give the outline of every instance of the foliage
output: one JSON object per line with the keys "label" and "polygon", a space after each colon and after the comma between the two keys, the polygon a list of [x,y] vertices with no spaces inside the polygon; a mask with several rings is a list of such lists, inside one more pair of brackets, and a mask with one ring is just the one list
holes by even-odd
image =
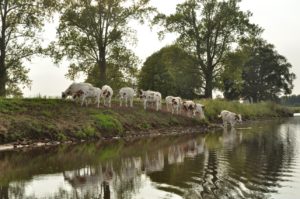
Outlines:
{"label": "foliage", "polygon": [[135,40],[134,31],[128,25],[129,21],[139,18],[141,22],[149,16],[147,15],[155,9],[148,6],[149,0],[141,0],[137,1],[131,0],[83,0],[81,1],[62,1],[60,9],[61,15],[58,30],[58,41],[52,44],[49,49],[56,62],[60,62],[63,58],[67,58],[71,63],[69,67],[68,77],[72,79],[79,73],[90,74],[98,67],[98,81],[97,85],[101,85],[106,84],[109,77],[107,68],[112,68],[110,72],[117,70],[119,75],[121,71],[121,76],[126,78],[133,74],[132,71],[136,70],[137,59],[127,47],[128,44],[134,44]]}
{"label": "foliage", "polygon": [[52,7],[55,1],[45,0],[16,0],[12,1],[8,0],[0,0],[0,10],[1,14],[0,21],[0,64],[0,96],[21,95],[21,91],[19,87],[20,84],[24,86],[29,86],[31,82],[28,78],[28,74],[29,70],[24,66],[24,61],[30,61],[33,55],[41,52],[40,41],[38,34],[42,29],[44,20],[49,17],[52,10]]}
{"label": "foliage", "polygon": [[201,81],[200,73],[194,60],[192,56],[189,55],[183,50],[177,46],[173,45],[173,46],[164,47],[164,48],[148,57],[143,66],[140,73],[139,78],[139,88],[144,89],[148,89],[160,91],[164,97],[170,95],[174,96],[180,96],[184,98],[195,98],[196,96],[194,90],[200,87],[202,82]]}
{"label": "foliage", "polygon": [[166,30],[160,34],[168,32],[174,32],[179,34],[177,42],[193,56],[195,57],[197,64],[202,75],[202,79],[205,84],[201,88],[205,90],[204,95],[211,98],[212,96],[212,89],[216,87],[216,79],[220,76],[221,68],[221,62],[223,59],[225,54],[230,50],[230,46],[246,31],[248,27],[254,27],[250,25],[248,19],[251,13],[241,11],[238,5],[241,0],[230,0],[226,1],[210,0],[186,0],[183,4],[177,4],[176,13],[168,16],[161,14],[157,15],[154,22],[163,25]]}
{"label": "foliage", "polygon": [[295,73],[290,72],[291,64],[287,62],[286,58],[275,51],[274,46],[270,44],[258,37],[242,39],[240,45],[236,51],[228,56],[225,65],[225,71],[223,75],[223,79],[225,95],[228,99],[233,99],[242,96],[246,98],[252,98],[254,102],[265,100],[277,101],[282,94],[290,94],[293,87],[293,81],[295,78]]}

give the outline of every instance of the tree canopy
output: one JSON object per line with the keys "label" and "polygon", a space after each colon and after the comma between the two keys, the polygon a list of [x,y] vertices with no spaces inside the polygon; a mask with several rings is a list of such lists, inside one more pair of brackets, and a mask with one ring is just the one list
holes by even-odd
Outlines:
{"label": "tree canopy", "polygon": [[21,91],[19,87],[20,84],[29,86],[31,82],[28,78],[28,74],[29,70],[24,66],[24,60],[30,60],[34,54],[41,52],[40,43],[40,38],[37,34],[42,30],[45,19],[50,16],[51,11],[53,7],[53,1],[49,0],[0,0],[0,43],[0,96],[21,95]]}
{"label": "tree canopy", "polygon": [[[291,65],[284,56],[281,55],[275,50],[273,45],[260,38],[241,39],[240,46],[236,52],[227,57],[224,75],[223,77],[225,93],[229,99],[241,96],[248,98],[252,98],[254,102],[265,100],[272,100],[274,101],[279,99],[280,95],[287,94],[291,94],[293,87],[293,81],[295,78],[295,74],[290,71]],[[227,89],[225,85],[231,82],[231,85]]]}
{"label": "tree canopy", "polygon": [[94,70],[94,67],[98,67],[98,86],[107,82],[107,67],[118,65],[120,71],[127,71],[136,66],[126,64],[122,65],[116,62],[128,55],[127,60],[135,58],[132,53],[128,48],[128,44],[134,44],[135,40],[134,30],[127,24],[132,20],[138,19],[142,22],[154,9],[148,5],[149,0],[81,0],[79,1],[63,1],[61,5],[61,11],[60,23],[58,29],[58,41],[52,44],[51,48],[53,56],[57,62],[61,61],[65,56],[70,62],[68,77],[72,79],[80,72],[86,74],[90,74]]}
{"label": "tree canopy", "polygon": [[148,57],[144,64],[142,68],[139,76],[138,81],[139,88],[144,89],[149,89],[153,90],[160,91],[164,97],[168,95],[179,96],[190,99],[196,97],[195,90],[197,90],[202,84],[199,71],[196,64],[195,59],[183,50],[177,46],[173,45],[164,48]]}
{"label": "tree canopy", "polygon": [[216,79],[219,77],[222,70],[222,66],[221,62],[233,43],[237,42],[238,39],[251,25],[248,20],[250,13],[241,11],[238,5],[241,0],[229,0],[225,1],[211,0],[186,0],[183,4],[177,4],[176,13],[168,16],[161,14],[156,16],[154,23],[160,24],[166,28],[161,34],[168,32],[180,34],[176,42],[184,49],[188,50],[190,54],[196,59],[204,83],[202,87],[204,90],[205,97],[212,97],[212,91],[216,86]]}

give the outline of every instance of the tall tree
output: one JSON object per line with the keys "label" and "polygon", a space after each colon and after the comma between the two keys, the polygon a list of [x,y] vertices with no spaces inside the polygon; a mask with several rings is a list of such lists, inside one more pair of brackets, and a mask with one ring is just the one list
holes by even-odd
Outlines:
{"label": "tall tree", "polygon": [[291,94],[293,87],[293,82],[295,78],[295,74],[290,71],[291,65],[284,56],[281,55],[275,50],[273,45],[268,43],[259,37],[252,37],[248,38],[242,39],[236,52],[230,54],[224,63],[225,69],[223,74],[224,92],[227,98],[231,99],[242,96],[251,99],[255,102],[263,100],[278,100],[280,95],[285,94]]}
{"label": "tall tree", "polygon": [[155,18],[154,23],[159,23],[165,27],[165,30],[161,33],[174,32],[179,34],[177,41],[183,48],[187,50],[196,58],[199,68],[202,73],[202,78],[204,82],[203,88],[205,97],[212,97],[212,91],[216,84],[216,79],[220,75],[221,69],[221,62],[225,55],[229,50],[232,44],[236,42],[238,37],[245,31],[249,24],[248,19],[251,13],[241,11],[238,5],[241,0],[228,0],[224,1],[212,0],[186,0],[184,3],[177,5],[176,13],[168,16],[160,14]]}
{"label": "tall tree", "polygon": [[[52,44],[52,52],[56,61],[59,62],[65,57],[71,62],[68,75],[72,80],[80,72],[87,74],[94,70],[95,65],[98,66],[100,83],[107,83],[107,67],[116,60],[116,52],[124,51],[128,51],[126,44],[134,43],[135,39],[134,30],[128,26],[129,21],[139,19],[142,23],[154,9],[148,5],[149,0],[86,0],[74,1],[70,0],[68,1],[63,1],[61,8],[60,24],[58,28],[58,42]],[[129,66],[121,66],[125,67]]]}
{"label": "tall tree", "polygon": [[243,49],[251,53],[249,58],[244,67],[242,77],[244,81],[243,90],[243,96],[252,98],[254,102],[265,100],[277,100],[281,94],[291,94],[293,87],[293,82],[296,77],[294,73],[290,72],[292,65],[288,62],[286,58],[275,51],[274,46],[261,39],[259,39],[254,42],[248,43],[248,40],[243,44]]}
{"label": "tall tree", "polygon": [[141,70],[138,80],[138,84],[139,88],[144,89],[148,89],[157,90],[161,92],[163,96],[171,95],[175,96],[179,96],[191,99],[196,97],[195,90],[202,84],[200,76],[200,72],[195,61],[193,57],[177,46],[173,45],[162,48],[162,49],[148,57],[145,62]]}
{"label": "tall tree", "polygon": [[44,21],[53,5],[54,1],[48,0],[0,0],[0,41],[0,96],[5,96],[17,93],[19,95],[20,93],[19,84],[29,85],[31,82],[28,78],[27,74],[30,71],[24,67],[24,60],[30,60],[34,54],[40,52],[40,41],[37,33],[42,29]]}

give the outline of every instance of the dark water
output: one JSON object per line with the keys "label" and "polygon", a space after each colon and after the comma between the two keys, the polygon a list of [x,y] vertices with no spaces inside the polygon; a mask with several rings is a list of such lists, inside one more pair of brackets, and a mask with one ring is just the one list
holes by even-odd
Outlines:
{"label": "dark water", "polygon": [[248,128],[210,133],[206,135],[195,135],[152,138],[127,142],[117,141],[110,144],[103,143],[85,144],[73,146],[60,146],[56,148],[40,149],[24,152],[0,152],[0,198],[120,198],[124,199],[131,198],[206,198],[280,198],[284,199],[295,198],[300,198],[300,159],[298,154],[300,143],[300,117],[283,121],[261,122],[253,124]]}

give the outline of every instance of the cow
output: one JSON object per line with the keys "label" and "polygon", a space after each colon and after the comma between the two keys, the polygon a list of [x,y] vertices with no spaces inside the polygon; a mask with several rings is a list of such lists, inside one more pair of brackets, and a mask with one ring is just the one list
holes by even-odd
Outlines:
{"label": "cow", "polygon": [[197,103],[195,104],[195,108],[193,112],[193,114],[195,117],[197,113],[198,115],[199,113],[200,119],[205,119],[204,110],[205,106],[201,104]]}
{"label": "cow", "polygon": [[134,89],[133,89],[129,87],[125,87],[121,88],[119,92],[120,100],[120,107],[122,107],[122,103],[124,99],[125,101],[125,105],[127,108],[127,102],[129,99],[130,105],[130,107],[133,107],[133,102],[134,96],[135,94]]}
{"label": "cow", "polygon": [[73,83],[63,92],[62,93],[62,98],[64,99],[68,97],[68,96],[72,96],[73,98],[77,98],[73,96],[80,90],[83,90],[94,87],[89,83]]}
{"label": "cow", "polygon": [[147,90],[148,91],[140,90],[140,97],[143,101],[145,111],[147,108],[147,103],[155,103],[156,107],[156,111],[161,110],[161,99],[162,101],[161,93],[159,92]]}
{"label": "cow", "polygon": [[182,105],[184,110],[186,111],[186,114],[187,116],[191,115],[190,116],[194,115],[194,111],[196,107],[196,104],[191,100],[185,100],[187,101],[183,101]]}
{"label": "cow", "polygon": [[230,123],[231,127],[234,128],[236,123],[240,123],[242,122],[242,118],[240,114],[237,114],[226,110],[222,110],[224,111],[221,111],[220,115],[217,116],[220,118],[222,118],[223,122],[224,129],[225,128],[227,128],[227,123]]}
{"label": "cow", "polygon": [[108,106],[111,107],[111,99],[113,95],[113,91],[111,87],[107,85],[104,85],[101,90],[102,90],[102,94],[101,96],[104,100],[104,105],[105,107],[108,102]]}
{"label": "cow", "polygon": [[172,108],[172,101],[174,97],[172,96],[167,96],[165,99],[165,100],[167,111],[170,111]]}

